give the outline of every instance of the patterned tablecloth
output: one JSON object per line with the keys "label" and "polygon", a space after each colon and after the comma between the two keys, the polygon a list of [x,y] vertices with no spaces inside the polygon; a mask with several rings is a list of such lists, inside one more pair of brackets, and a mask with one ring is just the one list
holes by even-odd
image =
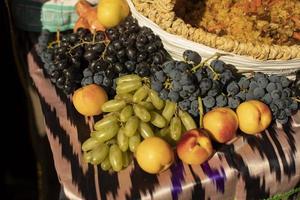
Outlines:
{"label": "patterned tablecloth", "polygon": [[95,118],[86,118],[82,116],[74,109],[70,99],[63,94],[51,84],[49,79],[45,78],[36,57],[28,53],[28,60],[30,64],[29,71],[40,97],[42,108],[45,118],[45,122],[59,180],[70,199],[87,199],[91,200],[98,199],[159,199],[163,200],[174,199],[256,199],[267,198],[276,194],[285,192],[300,186],[300,112],[294,115],[287,125],[282,127],[274,125],[270,127],[263,133],[257,136],[240,135],[232,144],[217,146],[217,151],[209,161],[204,164],[193,166],[185,165],[177,159],[170,169],[158,175],[150,175],[142,171],[138,166],[136,162],[124,170],[118,173],[109,173],[101,171],[100,167],[89,165],[82,161],[81,143],[88,138]]}

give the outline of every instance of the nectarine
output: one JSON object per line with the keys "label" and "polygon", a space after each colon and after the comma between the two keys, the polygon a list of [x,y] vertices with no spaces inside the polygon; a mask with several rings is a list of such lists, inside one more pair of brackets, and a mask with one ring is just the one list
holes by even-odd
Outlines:
{"label": "nectarine", "polygon": [[239,122],[239,127],[244,133],[251,134],[256,134],[261,132],[267,128],[270,124],[272,120],[272,114],[268,106],[262,102],[261,102],[257,100],[252,100],[244,102],[238,106],[236,110]]}
{"label": "nectarine", "polygon": [[204,129],[208,130],[211,137],[216,141],[220,143],[225,143],[229,141],[235,137],[236,136],[236,132],[238,128],[238,118],[235,112],[229,108],[215,108],[204,115],[203,119],[203,123]]}
{"label": "nectarine", "polygon": [[169,144],[162,139],[158,137],[149,137],[142,141],[138,146],[136,152],[136,158],[139,165],[143,170],[149,173],[154,174],[161,172],[165,170],[170,167],[174,160],[174,154],[172,149]]}
{"label": "nectarine", "polygon": [[91,84],[78,89],[75,91],[72,100],[73,100],[73,104],[77,111],[81,114],[87,116],[91,116],[98,115],[102,113],[101,108],[104,103],[108,100],[108,96],[103,88],[95,84]]}
{"label": "nectarine", "polygon": [[204,162],[212,155],[213,149],[211,142],[204,129],[193,129],[183,134],[183,135],[177,145],[177,153],[179,158],[185,163],[195,165],[200,164]]}

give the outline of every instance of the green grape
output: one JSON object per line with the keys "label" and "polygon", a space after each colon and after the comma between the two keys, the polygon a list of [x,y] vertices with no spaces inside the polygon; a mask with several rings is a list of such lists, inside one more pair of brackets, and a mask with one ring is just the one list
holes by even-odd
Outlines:
{"label": "green grape", "polygon": [[140,134],[135,134],[135,135],[129,138],[129,148],[131,152],[135,152],[137,148],[141,141],[141,139]]}
{"label": "green grape", "polygon": [[116,94],[116,97],[115,95],[114,99],[119,100],[124,100],[128,103],[132,102],[133,96],[133,95],[129,93],[126,93],[122,94]]}
{"label": "green grape", "polygon": [[142,106],[138,104],[134,104],[133,107],[134,112],[137,117],[144,122],[149,122],[151,120],[151,116],[149,112]]}
{"label": "green grape", "polygon": [[168,126],[164,128],[159,130],[157,134],[157,136],[163,139],[168,143],[173,146],[177,145],[176,144],[176,143],[170,136],[170,126]]}
{"label": "green grape", "polygon": [[121,122],[127,122],[127,121],[133,114],[133,109],[131,105],[126,105],[128,106],[124,107],[120,113],[119,118]]}
{"label": "green grape", "polygon": [[167,124],[167,123],[164,117],[157,113],[157,112],[152,111],[150,112],[151,116],[151,123],[155,126],[159,128],[162,128],[166,126]]}
{"label": "green grape", "polygon": [[154,135],[153,131],[151,127],[148,123],[142,122],[140,122],[140,125],[139,130],[141,135],[144,139],[150,137],[154,136]]}
{"label": "green grape", "polygon": [[109,148],[107,144],[100,144],[98,147],[94,148],[91,152],[91,163],[95,165],[98,165],[99,164],[105,159],[109,152]]}
{"label": "green grape", "polygon": [[125,135],[124,130],[124,129],[125,128],[121,127],[118,132],[117,137],[117,143],[119,146],[119,147],[123,152],[127,151],[129,144],[129,138]]}
{"label": "green grape", "polygon": [[132,157],[130,152],[126,151],[127,152],[122,152],[123,163],[123,167],[125,168],[129,166],[132,161]]}
{"label": "green grape", "polygon": [[183,124],[187,131],[188,130],[189,130],[197,128],[196,124],[192,117],[186,112],[181,110],[179,110],[179,116]]}
{"label": "green grape", "polygon": [[130,75],[125,75],[118,78],[117,77],[116,84],[119,85],[123,83],[131,82],[140,81],[143,79],[137,75],[133,74],[128,74]]}
{"label": "green grape", "polygon": [[152,90],[150,90],[149,95],[150,98],[152,103],[156,109],[161,110],[164,106],[164,102],[158,95],[156,91]]}
{"label": "green grape", "polygon": [[157,135],[162,138],[164,138],[168,136],[170,132],[170,127],[168,126],[166,127],[165,127],[159,130]]}
{"label": "green grape", "polygon": [[92,159],[92,155],[91,151],[87,151],[89,152],[83,152],[83,158],[84,162],[89,163],[90,163]]}
{"label": "green grape", "polygon": [[149,94],[151,90],[149,90],[148,96],[145,101],[147,102],[151,102],[151,98],[150,98]]}
{"label": "green grape", "polygon": [[139,124],[139,120],[137,116],[131,116],[126,123],[124,129],[124,134],[128,137],[129,137],[133,136],[136,132],[138,128]]}
{"label": "green grape", "polygon": [[101,169],[104,171],[109,171],[107,170],[111,169],[111,163],[110,165],[109,155],[108,155],[101,164]]}
{"label": "green grape", "polygon": [[175,114],[177,106],[176,103],[172,102],[173,101],[166,100],[165,106],[162,112],[162,116],[168,121],[166,122],[170,122],[171,119],[174,114]]}
{"label": "green grape", "polygon": [[105,144],[110,145],[108,146],[115,144],[117,144],[117,139],[115,137],[105,142]]}
{"label": "green grape", "polygon": [[119,111],[125,107],[126,105],[126,101],[124,100],[117,100],[113,99],[113,100],[108,101],[103,104],[101,108],[103,112],[114,112]]}
{"label": "green grape", "polygon": [[104,116],[101,120],[97,121],[94,125],[94,129],[96,130],[100,130],[110,127],[110,126],[118,121],[118,117],[115,115],[107,115],[109,116]]}
{"label": "green grape", "polygon": [[148,95],[149,88],[147,86],[143,86],[141,87],[134,93],[133,98],[133,102],[137,103],[143,101]]}
{"label": "green grape", "polygon": [[122,84],[117,86],[116,89],[117,94],[121,94],[128,93],[132,92],[140,88],[141,86],[142,88],[142,82],[140,81],[132,81],[134,82],[128,82],[122,83]]}
{"label": "green grape", "polygon": [[142,106],[149,111],[156,109],[155,108],[151,102],[143,101],[138,103],[138,104]]}
{"label": "green grape", "polygon": [[118,172],[119,171],[121,170],[123,165],[123,161],[122,152],[118,146],[119,145],[112,145],[109,150],[109,157],[110,163],[112,167],[113,170]]}
{"label": "green grape", "polygon": [[178,141],[180,139],[181,135],[182,127],[180,126],[182,126],[180,118],[176,116],[175,116],[171,119],[170,126],[170,135],[173,140]]}
{"label": "green grape", "polygon": [[90,135],[91,137],[96,138],[96,134],[100,134],[99,133],[100,130],[96,130],[98,131],[91,131]]}
{"label": "green grape", "polygon": [[112,124],[109,128],[93,132],[92,133],[92,137],[94,137],[100,142],[104,143],[104,142],[109,140],[113,138],[117,134],[119,129],[119,125],[116,123],[114,124]]}
{"label": "green grape", "polygon": [[89,138],[83,143],[81,148],[82,148],[83,151],[89,151],[98,146],[101,142],[100,142],[96,139],[92,137]]}

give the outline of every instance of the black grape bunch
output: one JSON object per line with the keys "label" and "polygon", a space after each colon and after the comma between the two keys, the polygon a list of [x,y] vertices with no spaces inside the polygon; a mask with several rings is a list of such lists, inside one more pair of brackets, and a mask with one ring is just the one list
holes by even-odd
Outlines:
{"label": "black grape bunch", "polygon": [[170,100],[177,103],[181,109],[188,112],[195,117],[199,117],[199,110],[198,99],[202,100],[203,111],[207,112],[216,107],[227,107],[235,109],[244,101],[255,99],[266,103],[270,108],[273,115],[273,119],[277,119],[278,122],[283,124],[287,122],[289,117],[298,109],[298,104],[292,89],[291,90],[292,81],[285,76],[273,75],[269,75],[258,72],[247,77],[237,72],[235,66],[226,63],[219,59],[220,55],[215,55],[204,61],[198,53],[187,49],[183,54],[184,61],[167,61],[151,75],[151,87],[159,93],[161,98]]}
{"label": "black grape bunch", "polygon": [[160,69],[157,69],[155,73],[151,77],[151,87],[159,93],[161,98],[170,100],[174,102],[177,102],[180,108],[195,117],[199,116],[198,98],[200,97],[203,103],[204,111],[207,112],[215,107],[223,107],[228,105],[227,98],[224,94],[224,90],[229,83],[235,78],[235,73],[231,70],[232,66],[227,68],[225,63],[219,60],[213,60],[210,65],[207,64],[207,60],[202,62],[202,57],[196,52],[187,49],[183,54],[184,61],[168,61],[163,64]]}
{"label": "black grape bunch", "polygon": [[49,39],[45,39],[46,34],[40,36],[39,44],[41,53],[40,56],[45,64],[44,65],[45,72],[56,86],[67,94],[69,94],[79,87],[95,83],[104,87],[110,96],[114,95],[116,86],[115,79],[123,75],[131,73],[135,73],[143,77],[150,75],[152,67],[154,68],[160,65],[170,57],[164,48],[161,39],[153,33],[151,29],[139,26],[137,20],[130,16],[117,26],[109,29],[104,32],[100,31],[93,33],[87,29],[79,28],[75,33],[71,32],[58,33],[56,37],[49,43]]}
{"label": "black grape bunch", "polygon": [[155,35],[151,29],[147,27],[140,27],[136,19],[131,16],[129,16],[122,22],[117,26],[106,30],[106,33],[111,42],[107,47],[105,55],[106,60],[117,68],[119,73],[126,71],[129,73],[135,73],[142,77],[149,76],[151,72],[151,68],[160,65],[168,59],[170,58],[167,52],[164,48],[161,40],[159,36]]}
{"label": "black grape bunch", "polygon": [[101,60],[102,55],[106,47],[107,40],[104,32],[100,31],[92,33],[87,29],[80,28],[74,33],[69,31],[63,32],[58,32],[55,37],[50,38],[50,40],[45,40],[45,34],[42,33],[39,38],[40,54],[41,59],[44,63],[43,68],[46,74],[55,85],[60,89],[67,94],[71,93],[76,89],[80,87],[85,80],[83,80],[83,70],[89,67],[94,67],[96,71],[99,68],[104,71],[103,66],[96,65],[97,62],[94,60]]}

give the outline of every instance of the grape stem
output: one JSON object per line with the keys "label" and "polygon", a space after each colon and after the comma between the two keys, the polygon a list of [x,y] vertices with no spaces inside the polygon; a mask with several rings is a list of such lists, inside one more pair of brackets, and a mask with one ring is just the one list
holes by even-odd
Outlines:
{"label": "grape stem", "polygon": [[70,48],[69,53],[71,53],[71,51],[80,46],[84,44],[95,44],[104,43],[106,45],[110,42],[107,40],[102,41],[98,42],[94,42],[94,37],[92,42],[82,42],[75,45]]}
{"label": "grape stem", "polygon": [[292,97],[293,100],[299,103],[300,103],[300,97]]}
{"label": "grape stem", "polygon": [[203,113],[204,115],[203,108],[202,99],[199,95],[198,99],[198,103],[199,117],[199,127],[202,128],[203,128]]}
{"label": "grape stem", "polygon": [[52,47],[50,48],[52,48],[53,44],[58,44],[59,48],[60,46],[60,33],[59,29],[57,29],[56,34],[56,40],[51,42],[51,43],[48,44],[48,48]]}
{"label": "grape stem", "polygon": [[200,68],[206,65],[208,61],[214,58],[218,59],[222,56],[226,56],[231,54],[227,54],[219,53],[218,52],[209,57],[207,59],[195,66],[191,69],[192,73],[194,73]]}
{"label": "grape stem", "polygon": [[95,44],[95,38],[96,34],[94,30],[93,32],[93,36],[92,43]]}
{"label": "grape stem", "polygon": [[167,78],[167,79],[164,83],[164,88],[169,89],[170,90],[172,86],[170,79],[171,78]]}
{"label": "grape stem", "polygon": [[146,77],[143,77],[142,80],[143,85],[144,85],[150,89],[151,88],[150,85],[150,79]]}

